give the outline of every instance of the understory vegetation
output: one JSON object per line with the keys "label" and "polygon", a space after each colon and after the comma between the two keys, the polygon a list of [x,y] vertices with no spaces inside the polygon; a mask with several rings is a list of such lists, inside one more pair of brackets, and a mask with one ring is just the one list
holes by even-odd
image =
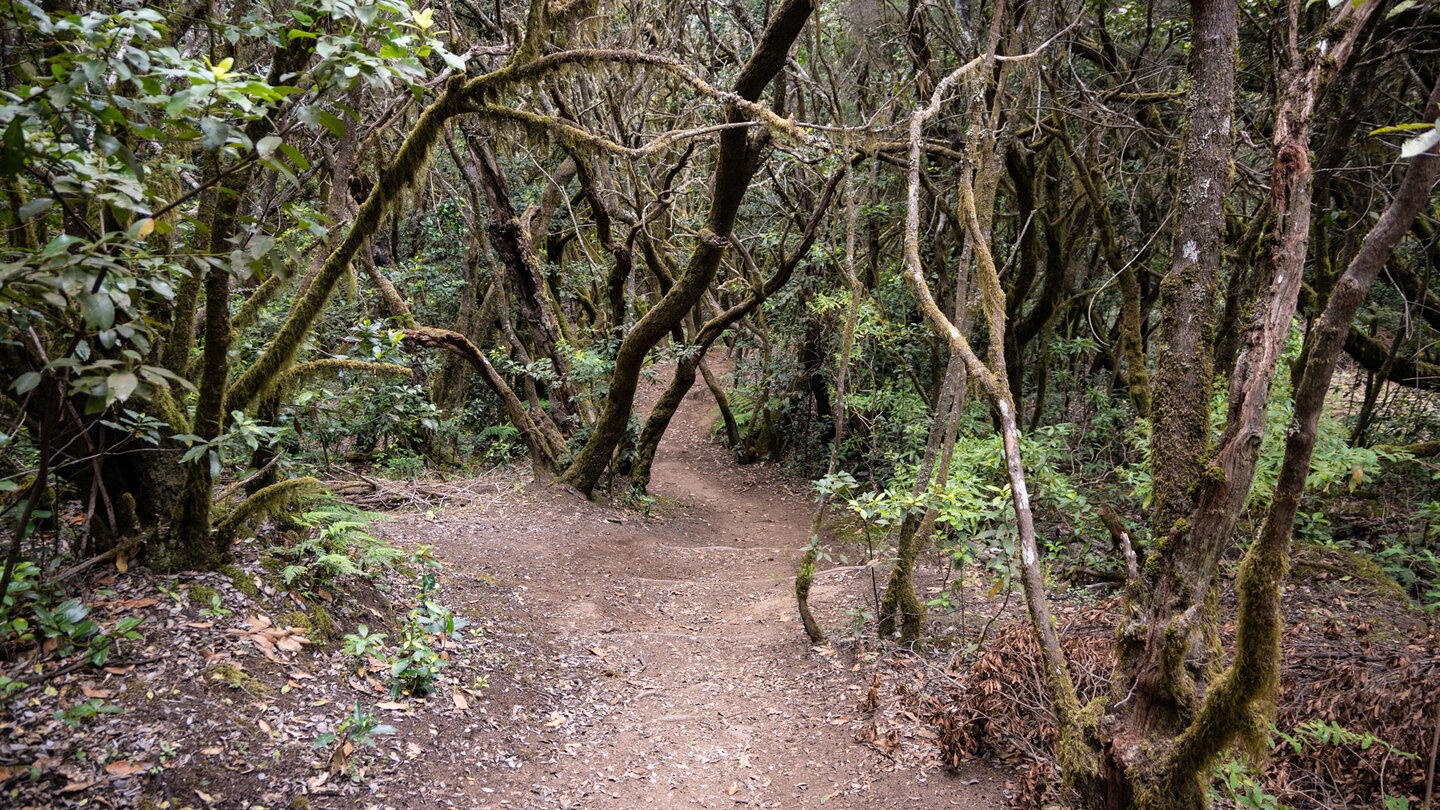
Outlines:
{"label": "understory vegetation", "polygon": [[[422,0],[0,0],[0,539],[0,701],[75,728],[120,710],[103,697],[44,703],[52,678],[132,665],[131,648],[152,629],[104,582],[110,571],[228,580],[244,597],[187,585],[191,629],[269,598],[242,633],[273,652],[329,643],[396,702],[462,688],[451,668],[469,622],[441,602],[434,554],[382,542],[370,532],[388,509],[427,505],[413,493],[506,468],[545,486],[647,510],[657,449],[686,394],[708,391],[717,441],[741,464],[772,463],[815,487],[814,514],[793,587],[807,642],[849,642],[882,676],[926,662],[946,679],[896,696],[936,735],[948,765],[997,758],[1021,774],[1018,803],[1103,808],[1433,807],[1440,733],[1440,423],[1439,278],[1440,17],[1435,0],[926,2],[539,0],[428,4]],[[355,702],[315,740],[340,777],[389,726]],[[864,566],[841,623],[813,591],[817,571]],[[398,577],[407,583],[369,615],[329,610]],[[241,691],[254,679],[223,660],[206,676]],[[877,721],[860,740],[883,751],[894,743]]]}

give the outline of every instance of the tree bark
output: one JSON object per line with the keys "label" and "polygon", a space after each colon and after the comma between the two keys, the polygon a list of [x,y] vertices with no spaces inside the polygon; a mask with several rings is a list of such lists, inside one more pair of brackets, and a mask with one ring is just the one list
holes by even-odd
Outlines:
{"label": "tree bark", "polygon": [[[588,495],[601,477],[626,429],[638,380],[647,352],[684,318],[685,314],[700,300],[716,272],[734,226],[741,201],[760,162],[767,137],[762,136],[753,143],[744,129],[727,129],[720,133],[709,215],[685,271],[670,290],[628,333],[618,349],[603,411],[589,439],[560,480]],[[737,79],[734,91],[741,99],[754,103],[777,73],[783,69],[789,50],[814,8],[811,0],[784,0]],[[744,120],[741,108],[727,104],[725,116],[728,123]]]}
{"label": "tree bark", "polygon": [[[1212,455],[1196,456],[1197,449],[1208,446],[1208,428],[1199,436],[1203,444],[1178,444],[1181,437],[1157,432],[1152,439],[1152,478],[1158,482],[1162,466],[1179,445],[1183,456],[1174,463],[1204,462],[1185,492],[1196,500],[1192,512],[1169,523],[1154,523],[1158,539],[1147,568],[1155,577],[1140,645],[1126,639],[1115,683],[1133,692],[1119,737],[1129,740],[1183,738],[1156,768],[1154,747],[1112,746],[1106,764],[1108,798],[1129,798],[1135,789],[1134,773],[1157,773],[1162,807],[1188,807],[1204,801],[1205,785],[1215,758],[1240,735],[1258,745],[1252,692],[1242,701],[1228,700],[1229,692],[1207,693],[1209,677],[1218,665],[1219,641],[1213,605],[1216,562],[1232,540],[1234,525],[1249,496],[1265,428],[1271,382],[1295,313],[1308,244],[1312,172],[1308,154],[1309,127],[1315,103],[1334,70],[1344,63],[1375,2],[1345,7],[1336,18],[1351,25],[1332,47],[1319,46],[1302,55],[1297,45],[1298,7],[1291,6],[1290,64],[1279,100],[1269,204],[1272,228],[1258,273],[1265,287],[1255,300],[1231,378],[1226,424]],[[1208,417],[1209,397],[1194,397],[1199,391],[1157,386],[1167,397],[1192,397],[1177,403],[1183,409],[1201,403]],[[1206,335],[1198,334],[1185,361],[1208,363],[1213,354]],[[1235,20],[1232,9],[1225,22],[1233,34]],[[1183,294],[1171,300],[1176,304],[1194,299]],[[1248,672],[1241,680],[1260,678],[1260,672]],[[1177,441],[1160,454],[1161,442]],[[1174,323],[1176,312],[1168,307],[1165,314]],[[1205,314],[1213,326],[1213,304]],[[1233,62],[1233,49],[1223,56]],[[1169,492],[1172,502],[1182,493]]]}
{"label": "tree bark", "polygon": [[[1260,538],[1245,555],[1237,581],[1239,601],[1235,656],[1207,695],[1196,721],[1177,742],[1172,761],[1180,776],[1185,766],[1201,769],[1221,755],[1235,734],[1248,729],[1237,728],[1236,714],[1255,703],[1272,704],[1277,683],[1280,654],[1282,588],[1287,571],[1294,520],[1303,494],[1325,399],[1346,334],[1369,289],[1408,228],[1426,204],[1440,172],[1440,159],[1433,152],[1414,158],[1397,193],[1336,284],[1313,331],[1315,338],[1294,401],[1294,425],[1287,436],[1285,454],[1272,503]],[[1425,120],[1434,120],[1440,100],[1440,87],[1438,83],[1426,105]]]}
{"label": "tree bark", "polygon": [[[799,245],[768,280],[742,302],[721,313],[705,323],[696,335],[690,350],[679,359],[671,382],[649,414],[637,444],[631,475],[633,485],[643,490],[648,488],[651,467],[660,442],[681,402],[694,382],[697,369],[702,370],[704,357],[711,345],[733,325],[761,305],[772,295],[787,284],[800,262],[808,253],[819,233],[819,227],[831,205],[837,187],[847,170],[842,167],[831,174],[802,235]],[[738,446],[740,438],[732,416],[727,416],[726,428],[732,447]],[[728,403],[721,412],[728,414]]]}

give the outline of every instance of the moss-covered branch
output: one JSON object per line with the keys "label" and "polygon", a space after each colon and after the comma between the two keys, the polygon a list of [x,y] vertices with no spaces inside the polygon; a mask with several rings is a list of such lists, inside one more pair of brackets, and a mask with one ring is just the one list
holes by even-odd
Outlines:
{"label": "moss-covered branch", "polygon": [[457,77],[452,79],[440,96],[423,111],[397,153],[361,205],[344,238],[325,261],[310,287],[296,304],[284,324],[259,358],[233,382],[227,394],[226,407],[232,410],[246,408],[272,384],[277,375],[292,364],[305,336],[323,308],[334,288],[363,244],[378,228],[385,210],[415,178],[439,137],[442,123],[461,111],[463,104],[462,81]]}
{"label": "moss-covered branch", "polygon": [[541,428],[542,423],[531,418],[522,402],[479,349],[465,336],[453,331],[427,327],[416,327],[405,330],[405,339],[418,345],[445,349],[463,358],[476,369],[493,392],[502,399],[508,417],[520,433],[530,452],[536,480],[547,480],[553,476],[559,459],[566,450],[563,438]]}
{"label": "moss-covered branch", "polygon": [[[604,410],[589,440],[566,471],[563,481],[588,494],[599,480],[624,434],[645,355],[699,302],[719,266],[743,198],[758,167],[763,143],[751,144],[745,129],[728,129],[721,132],[708,217],[686,269],[667,294],[637,322],[618,348]],[[746,110],[778,119],[768,108],[755,103],[763,89],[783,67],[786,56],[814,8],[811,0],[784,0],[736,81],[735,94],[727,94],[727,121],[738,121]]]}
{"label": "moss-covered branch", "polygon": [[299,495],[320,490],[324,487],[317,479],[309,477],[284,480],[266,487],[254,493],[232,510],[214,526],[214,534],[228,541],[243,524],[250,520],[263,518],[274,514],[286,507]]}

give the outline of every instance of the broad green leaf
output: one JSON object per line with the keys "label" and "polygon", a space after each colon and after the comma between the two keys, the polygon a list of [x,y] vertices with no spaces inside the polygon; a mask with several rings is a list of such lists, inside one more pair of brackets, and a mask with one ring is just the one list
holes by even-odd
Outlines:
{"label": "broad green leaf", "polygon": [[41,380],[41,374],[32,371],[19,375],[13,383],[12,388],[19,394],[24,394],[32,390],[38,385]]}
{"label": "broad green leaf", "polygon": [[172,117],[176,117],[186,110],[195,94],[195,90],[187,89],[175,93],[171,98],[166,107],[166,115]]}
{"label": "broad green leaf", "polygon": [[309,170],[310,164],[298,149],[288,144],[282,144],[278,147],[279,151],[287,157],[299,172]]}
{"label": "broad green leaf", "polygon": [[201,141],[202,146],[205,150],[213,152],[217,151],[223,147],[229,137],[229,126],[225,123],[208,116],[203,118],[200,125],[202,134]]}
{"label": "broad green leaf", "polygon": [[337,116],[325,111],[321,110],[316,113],[317,121],[329,131],[337,138],[343,138],[347,132],[347,127]]}
{"label": "broad green leaf", "polygon": [[145,177],[145,171],[143,166],[134,154],[131,149],[122,143],[119,147],[118,152],[121,159],[132,173],[139,181],[143,182]]}
{"label": "broad green leaf", "polygon": [[111,373],[106,380],[113,400],[118,401],[125,401],[133,394],[139,383],[138,377],[134,373],[127,371]]}
{"label": "broad green leaf", "polygon": [[0,148],[0,176],[14,175],[23,171],[25,162],[25,145],[23,127],[23,119],[17,115],[10,123],[4,134],[3,141],[3,148]]}
{"label": "broad green leaf", "polygon": [[82,294],[78,297],[81,313],[89,327],[93,329],[108,329],[113,326],[115,313],[113,300],[106,293],[92,294],[87,292]]}
{"label": "broad green leaf", "polygon": [[47,197],[40,197],[31,200],[23,204],[19,210],[19,216],[22,221],[27,221],[33,217],[49,209],[54,203],[54,199]]}

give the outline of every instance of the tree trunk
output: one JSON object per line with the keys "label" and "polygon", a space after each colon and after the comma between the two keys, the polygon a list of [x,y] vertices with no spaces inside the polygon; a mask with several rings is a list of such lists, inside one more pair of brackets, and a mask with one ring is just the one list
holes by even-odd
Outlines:
{"label": "tree trunk", "polygon": [[[1309,125],[1315,101],[1333,70],[1343,65],[1375,2],[1356,7],[1345,36],[1328,48],[1317,48],[1303,58],[1295,45],[1299,11],[1291,7],[1291,64],[1279,101],[1269,205],[1272,229],[1258,274],[1266,287],[1255,300],[1231,378],[1226,425],[1213,454],[1196,455],[1208,445],[1208,427],[1197,444],[1189,433],[1156,433],[1152,438],[1152,478],[1158,483],[1163,464],[1203,462],[1199,474],[1180,491],[1166,494],[1173,504],[1183,495],[1195,499],[1190,514],[1155,523],[1157,542],[1146,568],[1155,576],[1143,629],[1123,640],[1115,680],[1120,692],[1132,693],[1117,739],[1150,741],[1151,746],[1111,745],[1103,771],[1107,797],[1127,799],[1138,789],[1158,792],[1157,807],[1189,807],[1204,802],[1205,784],[1214,761],[1238,736],[1257,746],[1263,728],[1257,725],[1254,703],[1267,698],[1252,687],[1266,678],[1261,669],[1223,677],[1207,690],[1220,656],[1214,601],[1216,562],[1231,542],[1234,525],[1249,496],[1265,428],[1270,386],[1295,312],[1307,250],[1310,219]],[[1172,413],[1202,403],[1208,417],[1208,384],[1204,390],[1157,385],[1166,396],[1159,413]],[[1165,311],[1173,340],[1184,305],[1202,296],[1181,278]],[[1191,346],[1186,362],[1208,363],[1213,354],[1203,332]],[[1180,261],[1194,261],[1185,238],[1176,239]],[[1233,7],[1215,24],[1233,33],[1235,20]],[[1153,742],[1179,738],[1167,753]],[[1234,61],[1233,46],[1213,58]],[[1349,5],[1339,13],[1342,21],[1353,12]],[[1211,236],[1218,234],[1223,223],[1217,218]],[[1240,590],[1252,588],[1242,573]],[[1197,33],[1208,17],[1197,15]],[[1159,774],[1135,782],[1135,774]],[[1213,323],[1213,299],[1207,314]]]}
{"label": "tree trunk", "polygon": [[[221,566],[228,553],[228,547],[220,547],[218,538],[212,543],[211,512],[213,493],[212,466],[208,455],[203,455],[186,466],[186,478],[172,513],[168,546],[162,553],[157,547],[152,552],[154,567],[163,570],[211,570]],[[229,306],[230,268],[223,263],[210,266],[205,275],[205,337],[197,399],[190,429],[192,434],[207,442],[219,437],[224,416],[224,398],[229,375],[230,317]],[[207,223],[210,255],[222,255],[229,249],[241,197],[252,171],[247,168],[235,173],[230,180],[205,195],[201,202],[201,221]],[[208,175],[215,176],[220,170],[218,155],[206,155],[204,162]]]}
{"label": "tree trunk", "polygon": [[[604,409],[587,443],[577,454],[561,480],[588,495],[600,479],[627,426],[639,376],[647,352],[667,334],[701,298],[715,275],[734,226],[740,204],[763,155],[766,138],[762,136],[753,144],[745,129],[726,129],[720,134],[709,215],[684,273],[666,295],[628,332],[617,352]],[[776,74],[783,69],[789,50],[814,8],[811,0],[784,0],[736,81],[735,92],[741,98],[754,103]],[[743,120],[741,109],[728,104],[725,117],[729,123]]]}

